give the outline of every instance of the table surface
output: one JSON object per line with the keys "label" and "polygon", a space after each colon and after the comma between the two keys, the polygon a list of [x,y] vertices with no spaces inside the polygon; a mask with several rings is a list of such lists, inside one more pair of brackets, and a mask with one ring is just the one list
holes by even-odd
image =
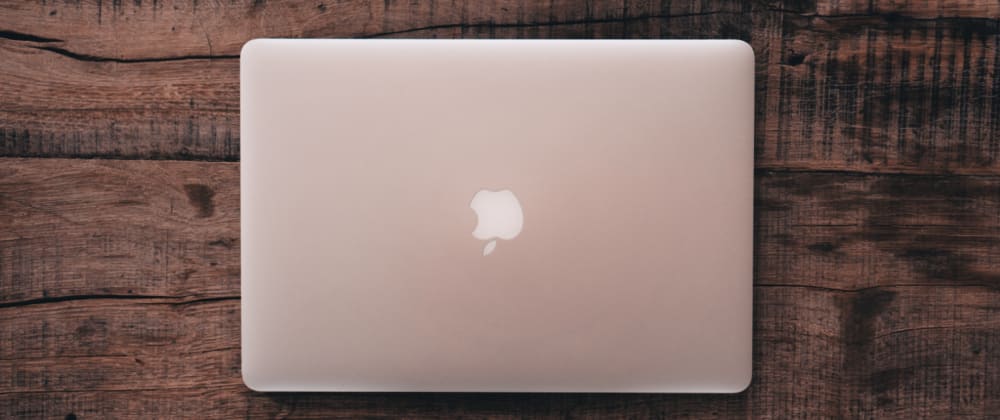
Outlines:
{"label": "table surface", "polygon": [[[87,418],[409,416],[696,417],[1000,417],[1000,21],[997,1],[904,0],[616,1],[521,0],[237,2],[134,1],[0,2],[0,417]],[[757,59],[754,380],[748,391],[733,395],[483,394],[263,394],[249,391],[240,380],[239,85],[239,49],[246,40],[258,37],[617,38],[740,38],[753,44]]]}

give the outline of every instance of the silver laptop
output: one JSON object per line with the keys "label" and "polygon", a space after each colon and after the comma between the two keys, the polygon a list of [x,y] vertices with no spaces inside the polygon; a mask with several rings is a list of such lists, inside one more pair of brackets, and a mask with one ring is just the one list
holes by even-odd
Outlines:
{"label": "silver laptop", "polygon": [[253,40],[241,53],[242,373],[245,384],[258,391],[663,392],[739,392],[751,379],[754,56],[750,47],[741,41],[309,40]]}

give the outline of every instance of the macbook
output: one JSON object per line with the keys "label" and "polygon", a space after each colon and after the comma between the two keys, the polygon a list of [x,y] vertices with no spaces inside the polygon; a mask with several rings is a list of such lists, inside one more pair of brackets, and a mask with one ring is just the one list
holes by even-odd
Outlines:
{"label": "macbook", "polygon": [[259,391],[624,392],[739,392],[751,379],[753,206],[754,60],[752,49],[741,41],[578,40],[263,40],[249,41],[241,53],[242,376],[249,387]]}

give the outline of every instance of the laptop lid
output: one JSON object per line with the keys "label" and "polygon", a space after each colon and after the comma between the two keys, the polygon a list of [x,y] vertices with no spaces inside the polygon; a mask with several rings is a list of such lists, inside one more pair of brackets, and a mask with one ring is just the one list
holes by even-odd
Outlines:
{"label": "laptop lid", "polygon": [[262,391],[725,392],[744,390],[751,376],[754,58],[750,46],[739,41],[307,40],[253,40],[241,53],[242,373],[247,386]]}

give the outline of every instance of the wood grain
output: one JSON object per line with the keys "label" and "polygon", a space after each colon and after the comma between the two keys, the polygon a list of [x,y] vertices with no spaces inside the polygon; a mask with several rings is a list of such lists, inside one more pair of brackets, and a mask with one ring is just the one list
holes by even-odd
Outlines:
{"label": "wood grain", "polygon": [[757,54],[757,158],[759,167],[877,172],[998,174],[1000,102],[1000,7],[993,2],[748,2],[702,0],[697,2],[559,1],[547,2],[519,1],[483,2],[104,2],[80,4],[5,4],[0,15],[0,53],[7,64],[0,69],[0,97],[15,99],[0,102],[0,156],[145,158],[164,159],[237,160],[239,155],[238,98],[238,53],[243,42],[258,37],[608,38],[737,38],[751,42]]}
{"label": "wood grain", "polygon": [[[0,305],[84,295],[103,295],[195,299],[239,296],[239,182],[238,163],[0,158],[0,263]],[[756,283],[849,289],[899,285],[967,285],[1000,288],[1000,177],[844,173],[758,170],[756,185]]]}
{"label": "wood grain", "polygon": [[[1000,4],[994,1],[724,0],[467,1],[157,1],[0,2],[0,418],[468,417],[631,418],[1000,418],[1000,108]],[[757,58],[754,380],[747,392],[734,395],[488,394],[260,394],[243,387],[239,373],[239,47],[247,40],[260,37],[571,38],[738,38],[752,43]]]}
{"label": "wood grain", "polygon": [[0,304],[81,296],[138,296],[195,299],[239,296],[239,173],[237,164],[198,165],[163,162],[24,160],[5,159],[0,168]]}
{"label": "wood grain", "polygon": [[785,14],[765,24],[764,31],[781,33],[779,37],[770,41],[759,56],[758,85],[757,151],[759,167],[778,168],[891,172],[997,174],[1000,103],[1000,75],[997,71],[1000,31],[994,10],[988,19],[922,18],[896,14],[807,16]]}
{"label": "wood grain", "polygon": [[608,418],[618,416],[707,418],[781,415],[835,417],[944,417],[995,413],[999,398],[990,390],[996,379],[987,374],[1000,360],[1000,322],[997,290],[986,289],[962,299],[938,299],[937,292],[957,296],[960,289],[908,286],[856,292],[822,291],[793,287],[758,287],[755,294],[755,380],[748,393],[733,395],[414,394],[262,394],[246,390],[239,379],[238,302],[233,300],[180,304],[159,298],[137,302],[102,298],[0,309],[0,320],[17,311],[15,323],[0,323],[0,336],[31,345],[0,355],[0,370],[8,380],[0,384],[0,415],[54,417],[72,413],[80,417],[189,417],[220,418],[289,415],[302,418],[414,415],[492,415]]}
{"label": "wood grain", "polygon": [[889,285],[976,285],[1000,289],[1000,178],[976,176],[873,174],[832,172],[781,172],[759,169],[756,182],[755,251],[757,284],[785,284],[842,289],[858,289]]}
{"label": "wood grain", "polygon": [[1000,178],[973,176],[926,176],[761,170],[757,177],[757,273],[755,287],[754,383],[747,393],[727,396],[644,395],[308,394],[258,394],[243,388],[239,373],[238,163],[166,161],[122,161],[0,158],[0,233],[0,343],[0,394],[0,416],[171,417],[295,416],[468,415],[616,417],[768,417],[772,415],[840,417],[923,417],[1000,415],[1000,395],[990,391],[1000,382],[1000,285],[996,263]]}

